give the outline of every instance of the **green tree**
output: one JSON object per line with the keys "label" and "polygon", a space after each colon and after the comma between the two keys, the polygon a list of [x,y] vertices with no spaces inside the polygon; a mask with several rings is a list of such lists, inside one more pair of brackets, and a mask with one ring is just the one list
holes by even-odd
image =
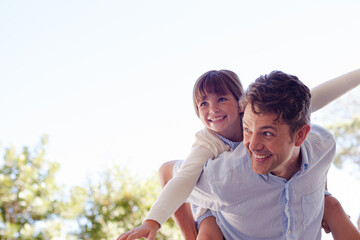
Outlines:
{"label": "green tree", "polygon": [[[340,168],[346,163],[350,163],[358,166],[358,170],[360,170],[360,116],[354,116],[350,121],[340,122],[336,124],[329,125],[327,128],[334,134],[336,140],[337,148],[337,153],[334,162],[335,166]],[[360,216],[357,222],[358,228],[360,231]]]}
{"label": "green tree", "polygon": [[[97,179],[92,178],[92,181],[89,181],[88,194],[88,198],[84,212],[78,216],[78,222],[80,230],[77,234],[78,238],[83,239],[95,240],[104,239],[114,239],[122,233],[131,229],[141,224],[146,214],[155,200],[160,191],[160,186],[158,182],[154,177],[147,180],[141,180],[131,176],[128,171],[116,167],[107,170],[99,175]],[[180,233],[176,228],[173,221],[169,219],[161,228],[156,239],[180,239]]]}
{"label": "green tree", "polygon": [[336,140],[337,146],[337,154],[334,163],[337,167],[341,168],[344,163],[348,161],[357,165],[360,166],[360,116],[354,116],[350,121],[342,122],[328,126],[327,128],[334,134]]}
{"label": "green tree", "polygon": [[[55,183],[55,174],[59,168],[59,164],[55,162],[50,162],[45,159],[45,146],[48,140],[47,136],[44,136],[39,147],[33,153],[29,151],[29,147],[24,147],[21,152],[17,155],[15,148],[11,147],[5,150],[4,158],[0,165],[0,239],[52,239],[56,237],[64,237],[64,217],[72,217],[84,209],[82,204],[78,199],[75,203],[72,196],[70,200],[64,201],[62,189]],[[72,193],[79,195],[82,190],[78,187],[72,189]]]}

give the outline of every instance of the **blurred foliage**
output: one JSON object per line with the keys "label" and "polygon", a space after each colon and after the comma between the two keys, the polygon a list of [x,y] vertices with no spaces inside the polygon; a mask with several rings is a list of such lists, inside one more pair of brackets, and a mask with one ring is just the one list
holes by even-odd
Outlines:
{"label": "blurred foliage", "polygon": [[337,145],[337,154],[334,163],[337,167],[341,168],[345,162],[350,162],[356,164],[360,167],[360,116],[355,116],[349,121],[341,122],[327,126],[327,129],[334,134]]}
{"label": "blurred foliage", "polygon": [[[336,141],[337,149],[337,153],[334,161],[334,165],[339,168],[341,168],[346,164],[350,164],[350,167],[358,174],[360,167],[360,101],[359,97],[360,92],[360,88],[356,88],[339,99],[330,104],[323,111],[320,117],[324,123],[327,122],[326,127],[329,131],[333,133]],[[357,226],[360,231],[360,215],[357,222]],[[352,167],[357,165],[357,168]],[[349,120],[343,120],[345,119],[351,119]]]}
{"label": "blurred foliage", "polygon": [[[137,179],[130,175],[127,170],[122,170],[118,167],[114,167],[113,169],[109,169],[99,175],[98,178],[90,180],[87,192],[88,198],[84,212],[78,216],[78,223],[80,230],[77,234],[78,238],[83,239],[116,239],[120,234],[133,228],[141,224],[144,219],[146,214],[155,200],[160,191],[160,185],[154,177],[147,180],[143,180]],[[181,239],[180,233],[174,225],[174,223],[171,219],[164,224],[157,235],[157,239]]]}
{"label": "blurred foliage", "polygon": [[[116,167],[105,171],[91,178],[86,187],[72,186],[67,193],[55,183],[55,175],[59,168],[59,164],[45,159],[45,146],[48,141],[45,135],[36,150],[30,151],[28,147],[24,147],[18,154],[13,146],[4,150],[4,157],[0,162],[0,239],[34,239],[38,240],[47,239],[69,239],[100,240],[115,239],[122,233],[141,224],[144,218],[160,191],[160,185],[154,177],[147,180],[139,180],[130,175],[128,171]],[[174,221],[170,220],[161,227],[156,239],[180,239],[180,233],[174,225]]]}
{"label": "blurred foliage", "polygon": [[[63,200],[62,195],[62,190],[55,182],[55,174],[59,168],[58,163],[45,160],[45,146],[48,140],[47,136],[44,136],[39,147],[32,154],[27,147],[24,147],[20,153],[16,153],[15,147],[11,147],[5,150],[3,162],[0,163],[0,239],[52,239],[63,236],[63,224],[66,217],[62,214],[70,211],[76,215],[82,210],[81,201],[76,201],[77,205],[73,202]],[[78,208],[70,208],[74,206]]]}

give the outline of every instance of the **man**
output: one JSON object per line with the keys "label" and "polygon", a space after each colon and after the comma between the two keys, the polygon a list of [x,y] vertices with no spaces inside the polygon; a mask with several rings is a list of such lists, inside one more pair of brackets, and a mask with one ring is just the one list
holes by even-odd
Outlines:
{"label": "man", "polygon": [[323,216],[326,175],[335,154],[335,141],[331,134],[319,126],[313,126],[310,132],[310,90],[296,77],[279,71],[275,71],[267,75],[259,77],[249,88],[241,101],[244,112],[243,122],[244,134],[243,148],[241,145],[232,152],[226,152],[217,159],[209,160],[189,200],[200,207],[211,209],[212,213],[216,218],[218,225],[226,239],[321,239],[321,221]]}
{"label": "man", "polygon": [[[221,231],[226,239],[321,239],[321,221],[323,216],[326,175],[335,153],[335,142],[331,134],[322,128],[314,125],[310,132],[310,93],[308,88],[294,76],[279,71],[275,71],[267,75],[259,77],[249,88],[241,102],[244,110],[243,124],[244,130],[244,141],[232,152],[223,153],[216,159],[208,161],[199,180],[195,189],[189,199],[191,203],[211,210]],[[147,238],[154,239],[159,224],[154,221],[148,221],[142,227],[141,232],[145,228],[148,233]],[[358,239],[359,234],[349,222],[340,234],[347,239]],[[145,235],[139,231],[120,236],[121,239],[134,239]],[[193,225],[188,227],[190,240],[196,234]],[[182,224],[194,222],[191,216],[189,221],[177,221]],[[349,238],[344,233],[355,233]],[[172,176],[165,176],[163,180],[167,181]],[[341,209],[342,218],[348,220]],[[331,214],[335,220],[338,215]],[[172,163],[166,166],[172,168]],[[189,216],[185,214],[182,219]],[[175,168],[180,166],[176,164]]]}

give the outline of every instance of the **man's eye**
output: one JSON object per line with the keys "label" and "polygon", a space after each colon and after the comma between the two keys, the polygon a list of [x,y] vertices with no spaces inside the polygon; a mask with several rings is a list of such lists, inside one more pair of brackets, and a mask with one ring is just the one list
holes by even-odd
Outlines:
{"label": "man's eye", "polygon": [[273,134],[269,132],[264,132],[264,135],[267,137],[274,135]]}

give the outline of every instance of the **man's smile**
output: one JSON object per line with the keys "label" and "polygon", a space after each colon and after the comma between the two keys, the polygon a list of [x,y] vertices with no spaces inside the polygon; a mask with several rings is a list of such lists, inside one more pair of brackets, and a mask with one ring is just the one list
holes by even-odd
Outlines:
{"label": "man's smile", "polygon": [[261,162],[267,160],[267,158],[271,157],[272,155],[273,154],[260,155],[256,155],[254,152],[253,155],[256,159],[256,160]]}

